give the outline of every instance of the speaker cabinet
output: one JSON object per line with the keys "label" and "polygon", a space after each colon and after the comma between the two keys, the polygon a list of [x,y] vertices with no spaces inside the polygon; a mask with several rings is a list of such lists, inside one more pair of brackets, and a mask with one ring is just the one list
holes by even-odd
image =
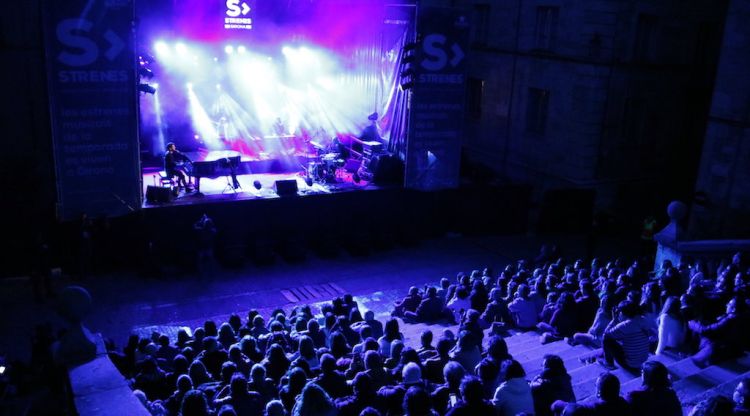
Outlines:
{"label": "speaker cabinet", "polygon": [[280,197],[289,196],[296,196],[298,191],[298,185],[296,180],[292,179],[286,180],[279,180],[275,181],[274,187],[276,192]]}
{"label": "speaker cabinet", "polygon": [[169,203],[172,202],[174,194],[171,188],[167,187],[151,186],[147,186],[146,198],[147,202],[157,204]]}

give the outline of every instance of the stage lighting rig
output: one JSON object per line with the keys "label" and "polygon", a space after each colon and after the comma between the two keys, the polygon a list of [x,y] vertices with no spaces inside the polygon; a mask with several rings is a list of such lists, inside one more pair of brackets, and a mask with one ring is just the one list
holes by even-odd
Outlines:
{"label": "stage lighting rig", "polygon": [[146,65],[154,62],[153,57],[147,54],[139,54],[138,59],[138,76],[139,82],[137,87],[138,91],[150,94],[155,94],[157,88],[157,84],[151,85],[141,82],[142,79],[152,79],[154,76],[154,72]]}

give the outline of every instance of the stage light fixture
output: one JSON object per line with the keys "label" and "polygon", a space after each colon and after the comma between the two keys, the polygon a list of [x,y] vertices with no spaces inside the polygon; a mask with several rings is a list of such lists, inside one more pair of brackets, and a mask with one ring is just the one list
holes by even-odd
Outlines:
{"label": "stage light fixture", "polygon": [[225,53],[230,55],[234,53],[234,47],[230,45],[226,45],[224,49]]}
{"label": "stage light fixture", "polygon": [[191,82],[187,82],[189,83],[186,83],[186,86],[188,90],[192,90],[193,88],[193,84]]}
{"label": "stage light fixture", "polygon": [[241,54],[245,54],[246,52],[246,47],[242,45],[241,45],[237,47],[237,52]]}
{"label": "stage light fixture", "polygon": [[138,86],[138,91],[150,94],[155,94],[156,90],[152,85],[140,83]]}
{"label": "stage light fixture", "polygon": [[200,139],[200,135],[196,134],[194,135],[194,139],[198,140]]}
{"label": "stage light fixture", "polygon": [[139,76],[145,78],[149,78],[147,79],[153,78],[154,74],[152,70],[143,66],[139,66],[138,72]]}
{"label": "stage light fixture", "polygon": [[216,89],[220,91],[222,88],[221,84],[216,84]]}
{"label": "stage light fixture", "polygon": [[187,48],[185,44],[180,42],[175,45],[175,49],[177,53],[181,55],[185,55],[187,52]]}
{"label": "stage light fixture", "polygon": [[253,187],[254,186],[256,190],[261,190],[262,186],[261,182],[259,180],[255,180],[253,183]]}
{"label": "stage light fixture", "polygon": [[169,48],[168,46],[165,42],[161,41],[157,41],[154,46],[154,50],[159,54],[160,54],[164,55],[169,53]]}

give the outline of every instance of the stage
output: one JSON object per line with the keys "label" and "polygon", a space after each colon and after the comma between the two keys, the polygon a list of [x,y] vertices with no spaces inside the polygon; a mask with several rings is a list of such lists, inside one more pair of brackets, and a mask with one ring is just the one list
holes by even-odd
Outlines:
{"label": "stage", "polygon": [[[164,206],[189,205],[230,201],[280,198],[275,189],[276,181],[291,180],[297,181],[297,196],[301,197],[313,195],[321,195],[355,191],[384,189],[385,188],[363,180],[355,182],[353,178],[353,174],[342,169],[336,172],[335,182],[315,181],[310,185],[306,184],[306,172],[240,174],[236,176],[240,187],[235,190],[230,176],[224,176],[214,179],[202,177],[200,193],[195,191],[191,192],[179,191],[171,202],[160,203],[150,202],[144,198],[143,208],[148,209],[164,207]],[[161,187],[160,178],[164,172],[153,169],[144,169],[143,178],[143,193],[147,196],[147,187],[152,186]],[[261,185],[260,189],[256,189],[255,184],[256,180]]]}

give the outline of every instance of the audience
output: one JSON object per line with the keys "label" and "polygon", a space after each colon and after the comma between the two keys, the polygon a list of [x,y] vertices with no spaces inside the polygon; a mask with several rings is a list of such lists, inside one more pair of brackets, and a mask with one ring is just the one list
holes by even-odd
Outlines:
{"label": "audience", "polygon": [[[508,265],[496,279],[489,269],[458,275],[456,284],[441,278],[439,288],[427,285],[423,293],[414,287],[394,307],[392,316],[403,316],[406,322],[458,323],[458,332],[423,330],[417,343],[405,339],[395,317],[381,323],[370,310],[362,315],[354,298],[349,294],[321,307],[316,317],[310,307],[296,306],[289,314],[277,309],[265,319],[256,311],[248,312],[246,323],[235,313],[225,322],[207,321],[191,335],[182,329],[172,344],[166,335],[154,334],[149,338],[131,337],[122,353],[111,351],[112,362],[126,376],[149,411],[169,415],[410,415],[414,416],[552,414],[667,416],[682,414],[682,407],[671,385],[666,367],[658,361],[647,361],[652,351],[657,355],[670,351],[691,355],[696,365],[703,367],[739,356],[746,349],[748,336],[743,334],[750,283],[747,267],[727,262],[713,272],[706,264],[685,259],[676,268],[666,261],[652,279],[636,261],[629,265],[622,259],[607,263],[595,258],[589,265],[577,260],[573,265],[550,259],[541,264],[524,261]],[[613,373],[604,372],[596,380],[596,399],[577,404],[572,379],[561,356],[544,355],[541,372],[528,383],[523,365],[512,358],[504,337],[512,331],[544,331],[542,343],[564,339],[570,344],[602,349],[598,364],[609,370],[641,371],[642,387],[620,397],[620,381]],[[750,381],[742,380],[734,392],[733,414],[750,415]],[[725,398],[713,397],[700,402],[691,414],[726,414],[732,403]]]}

